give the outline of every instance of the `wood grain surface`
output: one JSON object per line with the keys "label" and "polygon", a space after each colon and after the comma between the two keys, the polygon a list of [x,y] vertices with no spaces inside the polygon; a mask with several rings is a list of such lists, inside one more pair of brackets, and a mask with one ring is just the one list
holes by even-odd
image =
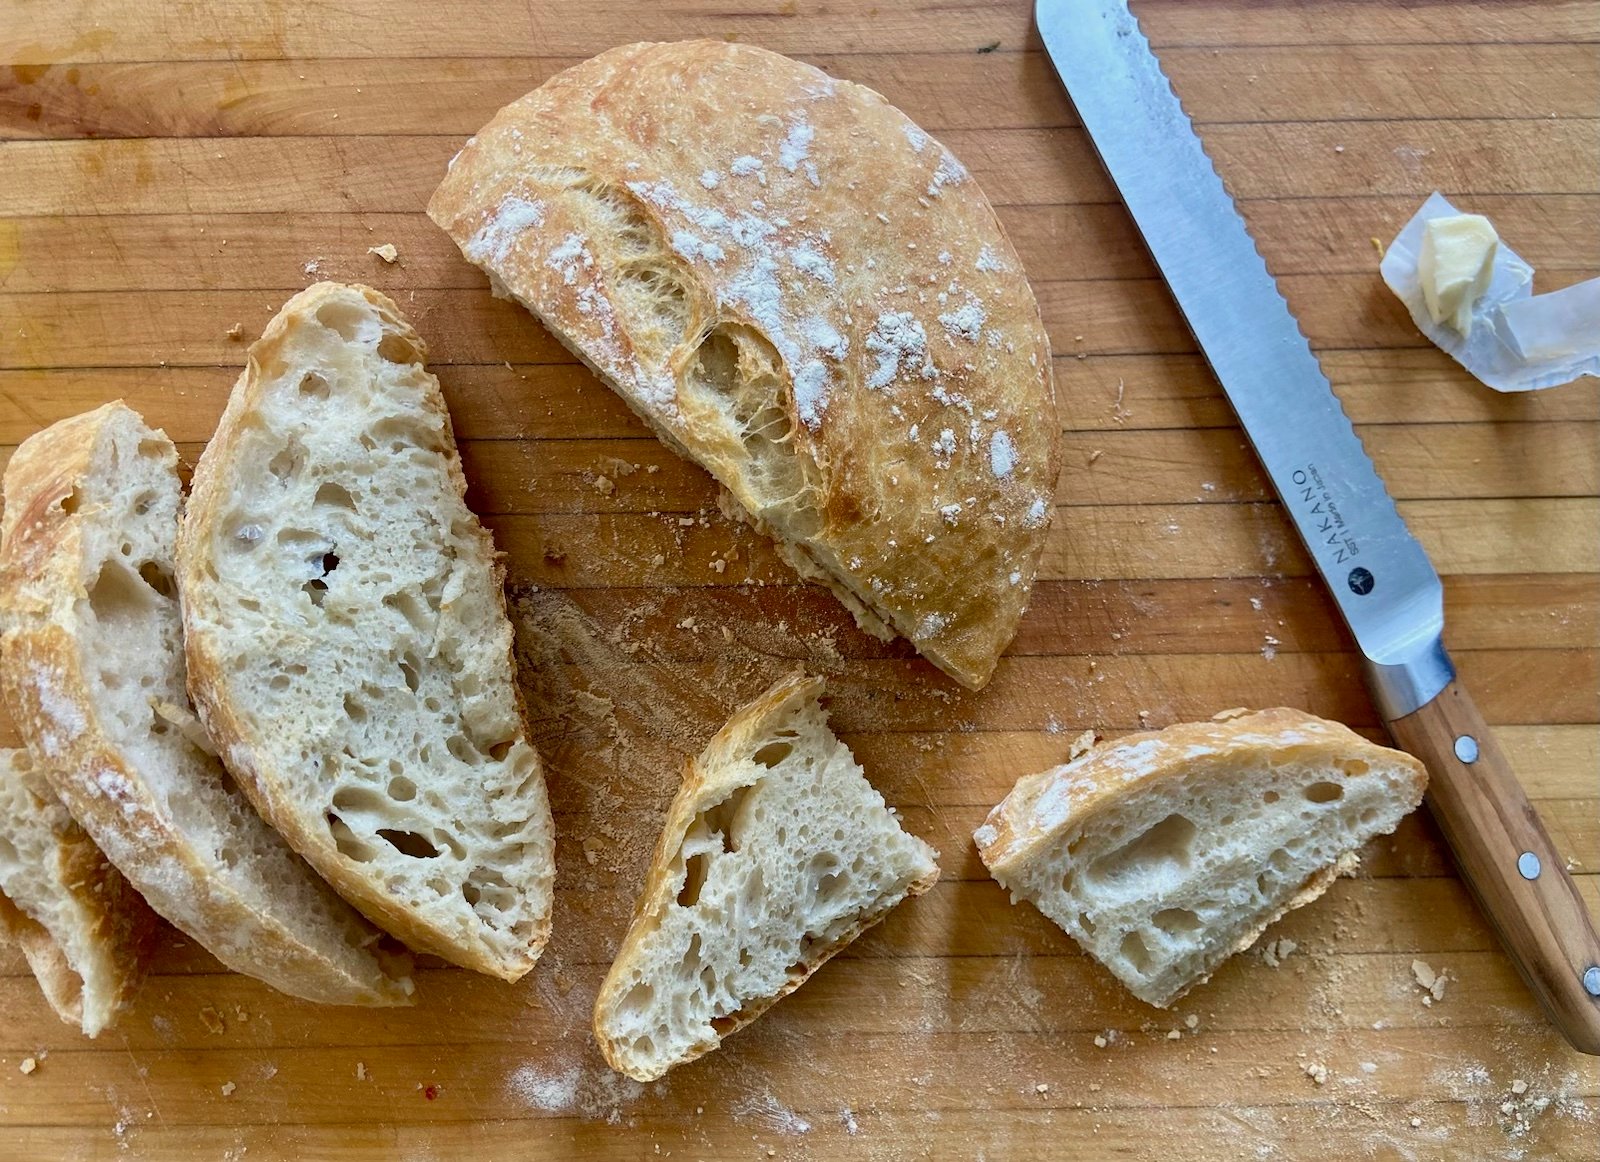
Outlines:
{"label": "wood grain surface", "polygon": [[[1016,777],[1060,760],[1082,728],[1114,734],[1245,705],[1293,704],[1382,737],[1349,641],[1081,131],[1020,2],[434,0],[9,0],[0,24],[0,443],[121,396],[195,455],[212,430],[249,342],[290,293],[321,276],[366,281],[396,297],[429,342],[462,440],[473,500],[508,555],[523,677],[561,831],[554,939],[537,969],[517,987],[427,962],[415,1011],[323,1010],[271,993],[169,933],[137,1009],[92,1043],[55,1020],[15,950],[0,950],[0,1158],[986,1158],[1589,1158],[1600,1136],[1600,1068],[1553,1035],[1462,887],[1433,822],[1420,814],[1366,852],[1362,872],[1274,929],[1168,1014],[1138,1004],[1058,930],[985,878],[969,834]],[[707,36],[761,43],[880,90],[953,148],[990,194],[1034,281],[1055,349],[1064,443],[1059,505],[1033,606],[989,690],[965,694],[906,649],[862,636],[828,595],[800,585],[763,542],[721,517],[710,478],[670,454],[522,311],[498,300],[421,211],[449,156],[499,107],[573,62],[628,40]],[[1600,905],[1600,404],[1592,381],[1523,398],[1492,394],[1425,342],[1376,276],[1377,252],[1432,189],[1491,217],[1551,288],[1600,272],[1600,8],[1582,0],[1385,4],[1338,0],[1146,0],[1135,7],[1400,508],[1446,578],[1449,646],[1593,911]],[[592,996],[621,933],[678,770],[736,704],[801,663],[829,676],[835,723],[909,827],[939,847],[946,876],[717,1053],[646,1088],[608,1073],[587,1031]],[[387,241],[400,251],[392,267],[366,251]]]}

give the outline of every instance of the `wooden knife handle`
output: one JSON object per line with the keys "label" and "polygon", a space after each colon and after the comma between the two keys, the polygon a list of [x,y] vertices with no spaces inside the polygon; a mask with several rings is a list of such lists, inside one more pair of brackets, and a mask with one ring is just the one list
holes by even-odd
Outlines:
{"label": "wooden knife handle", "polygon": [[1388,723],[1398,745],[1424,761],[1431,775],[1427,801],[1453,850],[1462,873],[1527,984],[1566,1039],[1582,1053],[1600,1055],[1600,941],[1576,887],[1504,755],[1465,689],[1453,680],[1435,699],[1415,712]]}

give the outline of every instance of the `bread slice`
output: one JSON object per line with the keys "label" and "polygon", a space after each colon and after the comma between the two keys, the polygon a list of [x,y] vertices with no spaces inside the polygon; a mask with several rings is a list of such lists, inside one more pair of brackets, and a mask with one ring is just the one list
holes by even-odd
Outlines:
{"label": "bread slice", "polygon": [[412,985],[403,963],[378,955],[379,932],[343,903],[253,810],[211,754],[186,699],[180,616],[172,575],[181,493],[174,445],[119,401],[54,425],[20,445],[4,473],[5,514],[0,529],[0,618],[4,627],[0,688],[38,766],[69,813],[154,909],[229,966],[298,997],[329,1003],[383,1005],[408,1003]]}
{"label": "bread slice", "polygon": [[145,975],[148,948],[160,921],[59,802],[24,750],[0,748],[0,931],[19,944],[47,999],[60,1018],[92,1037],[111,1025],[132,1000]]}
{"label": "bread slice", "polygon": [[199,460],[180,541],[178,568],[193,698],[227,765],[262,812],[346,899],[408,945],[512,981],[530,970],[548,938],[554,869],[552,822],[539,758],[525,737],[503,591],[503,573],[490,536],[466,505],[464,477],[438,381],[424,369],[425,345],[389,299],[365,287],[320,282],[289,300],[253,347],[215,435]]}
{"label": "bread slice", "polygon": [[1374,836],[1390,832],[1422,799],[1427,775],[1421,763],[1404,753],[1368,742],[1345,727],[1292,709],[1271,709],[1137,734],[1090,748],[1065,765],[1021,779],[975,834],[980,855],[997,881],[1061,926],[1141,999],[1163,1008],[1206,978],[1228,956],[1249,947],[1273,920],[1321,895],[1338,875],[1355,868],[1357,848]]}
{"label": "bread slice", "polygon": [[621,46],[565,71],[499,112],[454,159],[427,210],[497,290],[523,304],[677,450],[708,469],[802,576],[828,586],[872,633],[901,635],[961,684],[984,686],[1027,604],[1056,498],[1059,436],[1048,338],[1021,264],[985,195],[954,155],[876,93],[759,47],[702,40]]}
{"label": "bread slice", "polygon": [[904,831],[844,744],[831,733],[818,702],[822,680],[799,675],[780,682],[736,713],[689,766],[670,807],[634,917],[595,1001],[594,1026],[599,1046],[612,1067],[640,1081],[654,1080],[674,1066],[698,1058],[805,982],[820,966],[904,899],[927,891],[939,878],[935,851]]}

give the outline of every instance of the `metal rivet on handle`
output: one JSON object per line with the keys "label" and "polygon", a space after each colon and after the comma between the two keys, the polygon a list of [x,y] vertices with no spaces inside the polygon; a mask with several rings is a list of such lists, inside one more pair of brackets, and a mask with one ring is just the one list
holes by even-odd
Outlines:
{"label": "metal rivet on handle", "polygon": [[1600,997],[1600,966],[1592,965],[1586,969],[1582,978],[1585,989],[1591,995]]}
{"label": "metal rivet on handle", "polygon": [[1540,860],[1534,852],[1524,852],[1518,857],[1517,866],[1519,872],[1524,879],[1531,881],[1538,878],[1542,870]]}
{"label": "metal rivet on handle", "polygon": [[1470,735],[1463,734],[1455,739],[1454,746],[1454,753],[1459,760],[1467,765],[1475,762],[1479,756],[1479,747],[1476,739]]}

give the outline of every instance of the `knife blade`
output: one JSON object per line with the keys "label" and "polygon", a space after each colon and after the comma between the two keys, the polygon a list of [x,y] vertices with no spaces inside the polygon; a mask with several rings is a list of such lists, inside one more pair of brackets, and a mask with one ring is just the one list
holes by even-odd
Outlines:
{"label": "knife blade", "polygon": [[1404,524],[1125,0],[1038,0],[1034,16],[1047,51],[1100,156],[1358,645],[1376,702],[1396,741],[1426,762],[1431,774],[1429,800],[1464,874],[1536,996],[1569,1041],[1584,1052],[1600,1054],[1600,943],[1580,896],[1513,773],[1459,681],[1443,644],[1443,586],[1425,552]]}

